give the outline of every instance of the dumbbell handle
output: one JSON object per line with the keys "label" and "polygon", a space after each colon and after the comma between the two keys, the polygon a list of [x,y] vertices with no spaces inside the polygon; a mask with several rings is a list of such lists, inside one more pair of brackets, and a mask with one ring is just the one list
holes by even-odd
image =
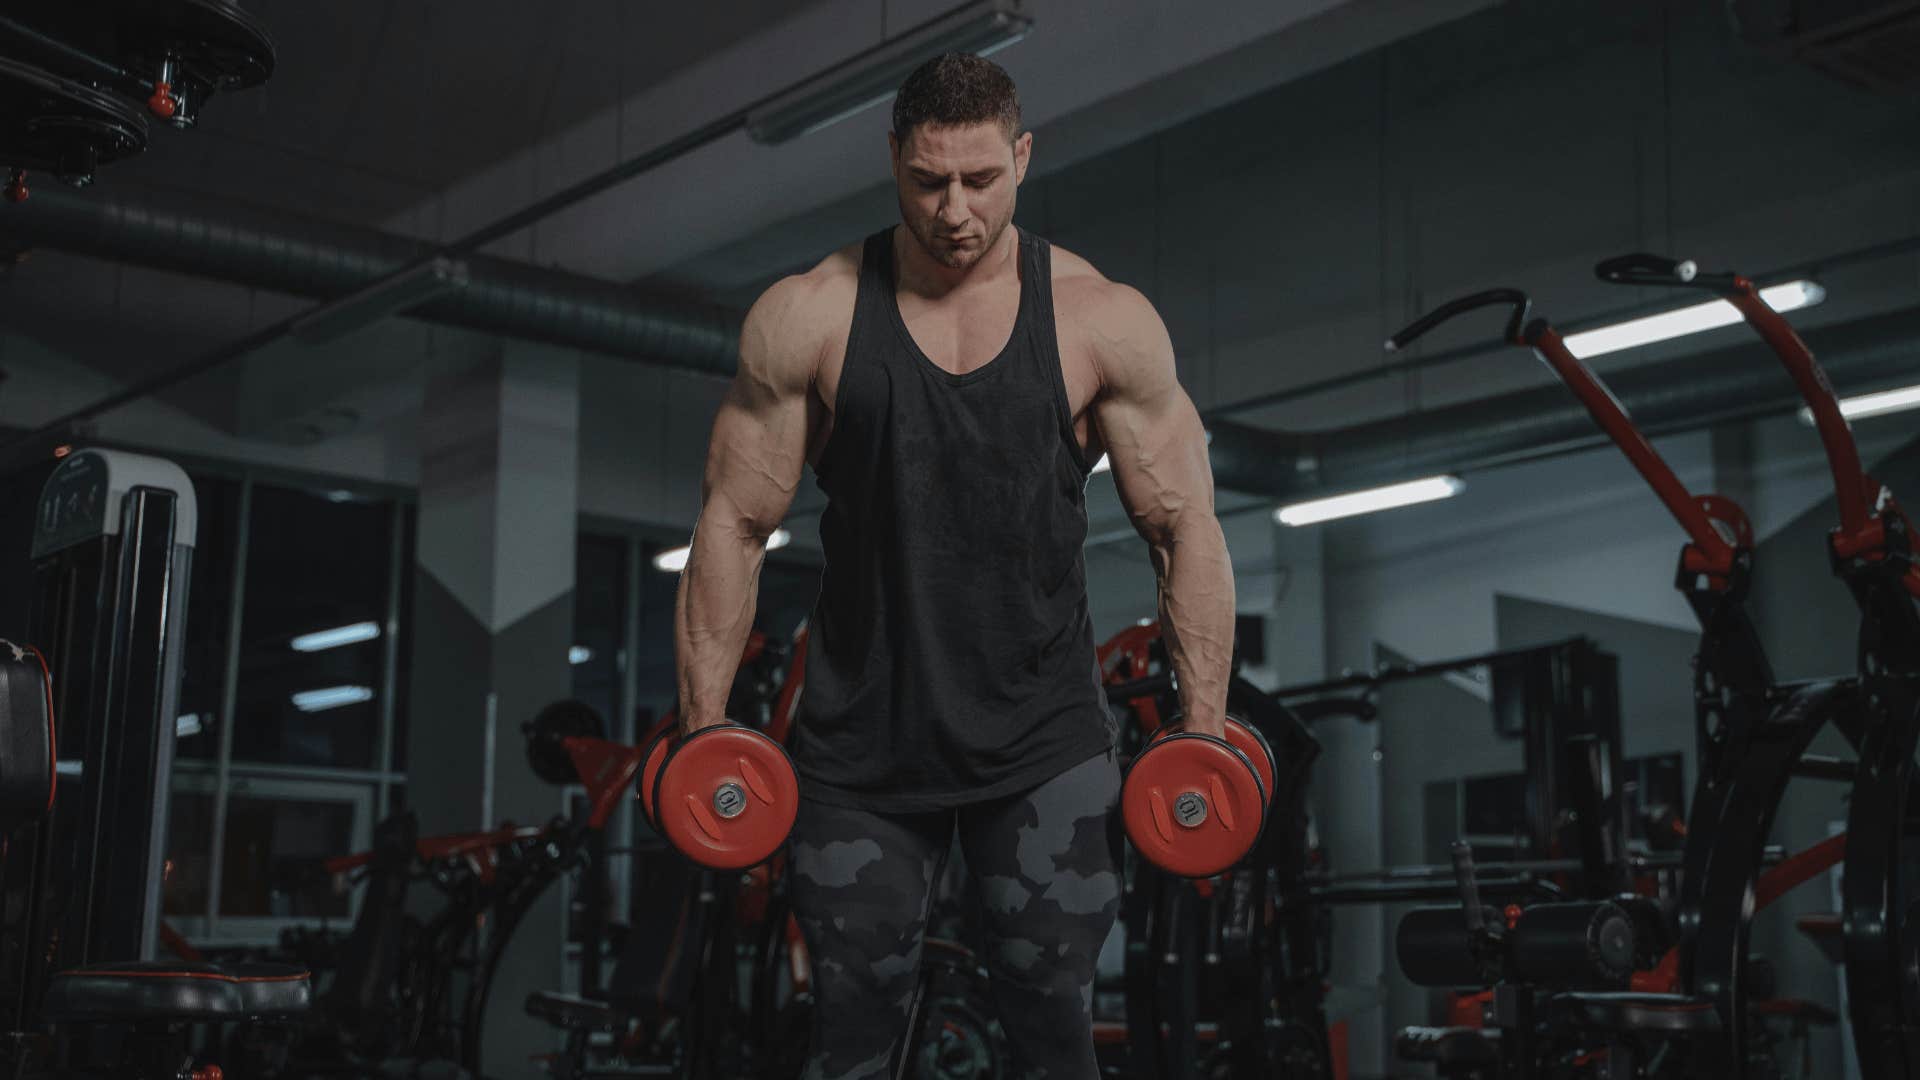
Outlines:
{"label": "dumbbell handle", "polygon": [[1485,929],[1485,920],[1478,887],[1476,882],[1471,846],[1461,839],[1451,843],[1450,851],[1455,877],[1463,905],[1467,929],[1476,936]]}

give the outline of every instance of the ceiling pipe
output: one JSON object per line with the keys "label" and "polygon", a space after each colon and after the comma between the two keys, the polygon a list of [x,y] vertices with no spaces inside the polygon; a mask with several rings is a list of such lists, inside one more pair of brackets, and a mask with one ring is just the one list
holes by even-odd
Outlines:
{"label": "ceiling pipe", "polygon": [[[1604,441],[1578,403],[1556,385],[1548,385],[1330,431],[1280,432],[1209,418],[1215,486],[1264,497],[1291,498],[1375,485],[1440,472],[1467,472],[1595,447]],[[225,210],[217,218],[171,208],[50,191],[8,211],[9,234],[25,243],[316,298],[348,296],[433,250],[431,245],[364,228]],[[469,284],[410,309],[412,317],[499,335],[603,353],[642,363],[719,376],[734,372],[741,313],[713,305],[645,293],[613,282],[495,257],[469,256]],[[1610,373],[1608,382],[1644,430],[1664,434],[1793,410],[1800,400],[1757,343],[1744,343]],[[1834,382],[1864,388],[1913,375],[1920,346],[1920,308],[1815,328],[1805,333]],[[1513,363],[1528,362],[1514,349]]]}
{"label": "ceiling pipe", "polygon": [[[50,189],[6,211],[7,233],[11,241],[326,301],[350,296],[433,252],[434,245],[367,228],[224,207],[217,216],[150,202],[86,196]],[[468,255],[466,285],[411,308],[408,315],[444,325],[585,350],[710,375],[732,375],[741,313],[711,304],[651,294],[605,280],[491,256]]]}

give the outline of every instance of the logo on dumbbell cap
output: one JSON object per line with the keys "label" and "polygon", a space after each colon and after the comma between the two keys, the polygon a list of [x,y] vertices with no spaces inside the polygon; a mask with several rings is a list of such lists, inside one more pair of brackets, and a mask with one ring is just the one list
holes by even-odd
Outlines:
{"label": "logo on dumbbell cap", "polygon": [[1173,806],[1173,816],[1180,825],[1190,828],[1197,827],[1207,819],[1208,809],[1205,798],[1197,792],[1185,792],[1176,799]]}
{"label": "logo on dumbbell cap", "polygon": [[740,815],[746,809],[746,800],[744,790],[737,784],[729,782],[721,785],[715,792],[713,799],[714,810],[724,819],[731,819]]}

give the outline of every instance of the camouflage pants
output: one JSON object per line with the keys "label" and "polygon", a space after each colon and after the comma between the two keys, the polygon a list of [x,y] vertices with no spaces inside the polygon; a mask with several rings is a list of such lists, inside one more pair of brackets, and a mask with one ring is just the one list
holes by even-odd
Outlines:
{"label": "camouflage pants", "polygon": [[882,1080],[903,1074],[905,1036],[917,1011],[921,952],[928,914],[956,832],[985,925],[984,956],[996,1009],[1014,1057],[1012,1075],[1023,1080],[1097,1080],[1090,1020],[1095,963],[1119,910],[1120,884],[1111,830],[1119,789],[1119,772],[1111,751],[1082,762],[1024,793],[949,810],[892,816],[804,801],[792,835],[793,905],[814,966],[815,1018],[806,1080]]}

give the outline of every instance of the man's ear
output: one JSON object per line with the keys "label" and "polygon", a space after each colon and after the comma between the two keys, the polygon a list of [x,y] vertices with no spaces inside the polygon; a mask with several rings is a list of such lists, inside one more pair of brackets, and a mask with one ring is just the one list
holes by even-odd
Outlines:
{"label": "man's ear", "polygon": [[1028,131],[1021,134],[1015,141],[1013,146],[1016,181],[1016,185],[1023,183],[1030,161],[1032,138],[1032,133]]}

